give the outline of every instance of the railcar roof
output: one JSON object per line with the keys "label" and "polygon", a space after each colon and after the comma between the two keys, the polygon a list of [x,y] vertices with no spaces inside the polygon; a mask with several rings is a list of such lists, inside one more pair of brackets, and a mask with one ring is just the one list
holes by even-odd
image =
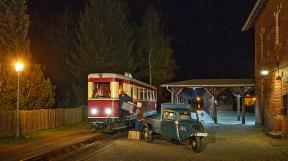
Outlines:
{"label": "railcar roof", "polygon": [[116,78],[120,79],[127,80],[143,85],[156,90],[156,87],[153,86],[138,80],[134,79],[130,77],[119,74],[113,73],[92,73],[88,75],[88,79],[91,78]]}

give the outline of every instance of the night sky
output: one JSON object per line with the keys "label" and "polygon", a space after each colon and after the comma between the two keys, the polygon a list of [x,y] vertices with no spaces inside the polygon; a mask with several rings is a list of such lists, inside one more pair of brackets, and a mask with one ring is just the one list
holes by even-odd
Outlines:
{"label": "night sky", "polygon": [[[254,49],[253,30],[246,32],[241,32],[241,29],[251,10],[255,2],[252,0],[153,0],[160,12],[161,18],[166,24],[164,29],[166,34],[172,38],[171,44],[175,59],[178,67],[175,80],[183,80],[199,78],[254,78]],[[64,9],[64,5],[63,1],[54,0],[44,1],[30,0],[30,10],[43,10],[43,15],[49,15]],[[131,19],[139,22],[139,20],[145,8],[147,0],[127,0],[128,4],[131,9]],[[73,0],[69,2],[75,1],[75,7],[83,6],[84,0]],[[38,3],[43,5],[37,6]],[[43,17],[44,21],[47,18]]]}
{"label": "night sky", "polygon": [[241,32],[241,29],[255,2],[250,0],[165,0],[161,0],[159,6],[162,10],[164,16],[167,20],[167,30],[174,38],[172,46],[178,67],[177,76],[176,80],[182,80],[198,78],[254,78],[254,48],[253,31]]}

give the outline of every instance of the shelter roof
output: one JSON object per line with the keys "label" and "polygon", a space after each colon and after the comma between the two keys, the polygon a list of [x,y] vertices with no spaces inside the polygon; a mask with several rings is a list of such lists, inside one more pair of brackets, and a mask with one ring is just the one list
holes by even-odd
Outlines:
{"label": "shelter roof", "polygon": [[253,8],[245,22],[244,26],[242,27],[241,31],[246,31],[253,27],[254,27],[255,23],[256,23],[257,19],[265,7],[268,0],[257,0]]}
{"label": "shelter roof", "polygon": [[255,82],[254,79],[191,79],[193,80],[189,80],[183,81],[169,83],[163,84],[162,83],[161,87],[173,87],[192,88],[215,87],[248,87],[255,86]]}

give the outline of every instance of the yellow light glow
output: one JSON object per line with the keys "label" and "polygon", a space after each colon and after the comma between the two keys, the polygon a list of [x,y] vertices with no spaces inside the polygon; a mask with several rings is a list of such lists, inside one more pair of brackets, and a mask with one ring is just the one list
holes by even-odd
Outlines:
{"label": "yellow light glow", "polygon": [[200,101],[200,97],[197,97],[197,101]]}
{"label": "yellow light glow", "polygon": [[16,72],[22,72],[24,67],[25,66],[21,63],[17,63],[16,62],[15,67]]}
{"label": "yellow light glow", "polygon": [[267,70],[261,70],[261,75],[268,75],[269,73],[269,71]]}

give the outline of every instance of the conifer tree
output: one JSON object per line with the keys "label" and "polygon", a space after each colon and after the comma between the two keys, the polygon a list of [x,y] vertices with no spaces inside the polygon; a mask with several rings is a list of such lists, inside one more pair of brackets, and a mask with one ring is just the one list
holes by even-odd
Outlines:
{"label": "conifer tree", "polygon": [[155,8],[152,4],[148,3],[148,5],[143,17],[142,20],[141,26],[139,30],[139,44],[138,48],[137,57],[140,58],[137,64],[137,76],[142,79],[149,80],[150,84],[158,84],[165,81],[170,80],[173,78],[176,66],[174,60],[172,56],[172,51],[169,43],[169,39],[164,37],[164,34],[161,27],[163,24],[161,25],[159,16]]}
{"label": "conifer tree", "polygon": [[0,72],[0,109],[15,109],[16,105],[17,75],[13,66],[13,63],[17,60],[22,60],[25,64],[25,68],[21,75],[20,96],[20,109],[49,108],[54,104],[54,88],[49,79],[45,79],[43,74],[39,65],[35,66],[29,63],[29,41],[27,37],[29,24],[29,17],[26,13],[27,9],[25,3],[27,2],[24,0],[2,0],[0,3]]}
{"label": "conifer tree", "polygon": [[127,13],[127,9],[124,2],[121,0],[90,0],[86,5],[85,9],[81,16],[81,19],[77,36],[77,40],[75,44],[75,50],[72,56],[71,70],[75,80],[76,80],[74,87],[76,88],[80,87],[78,93],[82,95],[82,100],[86,99],[87,77],[89,73],[102,72],[110,72],[123,73],[126,71],[132,71],[133,67],[134,56],[132,52],[133,46],[133,31],[128,21]]}

